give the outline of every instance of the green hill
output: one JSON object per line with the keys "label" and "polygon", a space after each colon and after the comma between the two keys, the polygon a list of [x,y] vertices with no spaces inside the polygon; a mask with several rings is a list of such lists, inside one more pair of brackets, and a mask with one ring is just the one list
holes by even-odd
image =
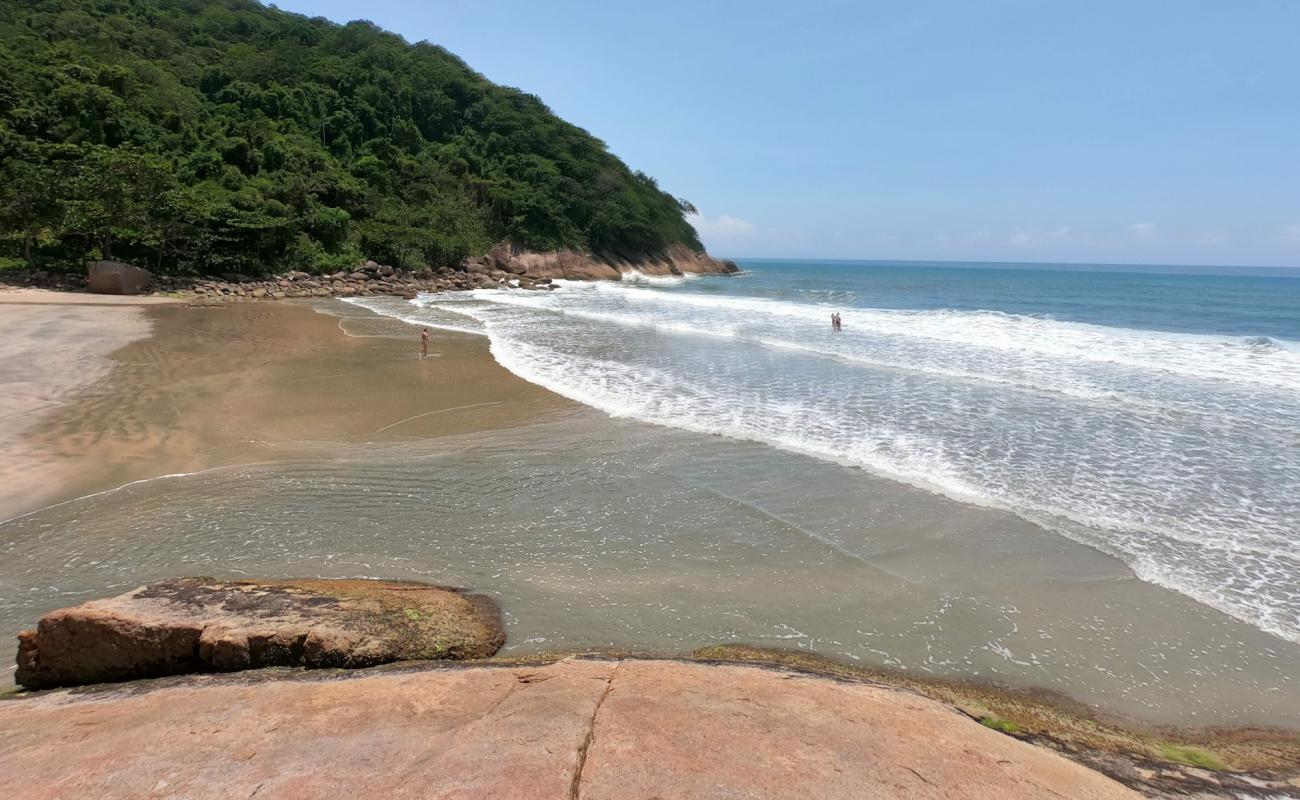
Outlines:
{"label": "green hill", "polygon": [[113,257],[169,272],[208,272],[338,268],[367,257],[401,266],[452,264],[503,239],[538,250],[570,248],[627,259],[657,253],[674,244],[701,247],[683,212],[689,205],[660,190],[652,178],[632,171],[590,134],[556,117],[537,97],[492,83],[437,45],[407,42],[364,21],[341,25],[279,11],[245,0],[0,0],[0,254],[45,266],[74,266],[91,257]]}

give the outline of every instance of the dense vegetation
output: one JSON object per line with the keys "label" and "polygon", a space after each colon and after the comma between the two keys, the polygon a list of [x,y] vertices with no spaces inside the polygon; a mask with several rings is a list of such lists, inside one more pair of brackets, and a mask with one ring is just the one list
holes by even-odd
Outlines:
{"label": "dense vegetation", "polygon": [[666,194],[647,175],[631,171],[596,138],[554,116],[537,97],[493,84],[442,48],[426,43],[410,44],[363,21],[342,26],[271,9],[249,0],[0,0],[0,254],[45,266],[76,265],[88,258],[112,257],[167,271],[218,273],[270,269],[334,269],[367,257],[401,266],[451,264],[504,238],[537,249],[573,248],[626,257],[657,252],[674,243],[700,246],[682,212],[689,205]]}

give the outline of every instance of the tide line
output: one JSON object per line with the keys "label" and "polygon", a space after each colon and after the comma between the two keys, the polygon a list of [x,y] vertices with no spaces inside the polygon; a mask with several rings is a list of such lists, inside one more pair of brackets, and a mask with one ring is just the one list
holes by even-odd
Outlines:
{"label": "tide line", "polygon": [[498,405],[505,401],[492,401],[488,402],[466,405],[431,411],[409,417],[390,424],[374,431],[374,434],[382,433],[394,427],[413,420],[429,416],[461,410],[480,407]]}

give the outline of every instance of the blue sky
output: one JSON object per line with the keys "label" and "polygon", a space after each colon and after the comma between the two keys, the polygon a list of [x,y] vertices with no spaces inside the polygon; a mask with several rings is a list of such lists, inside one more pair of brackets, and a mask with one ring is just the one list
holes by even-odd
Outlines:
{"label": "blue sky", "polygon": [[447,47],[489,78],[537,94],[557,113],[603,139],[617,155],[701,209],[697,227],[712,253],[726,256],[1300,265],[1300,3],[1295,0],[1091,0],[898,0],[894,2],[529,2],[381,0],[287,0],[278,7],[341,21],[364,17],[413,41],[425,39]]}

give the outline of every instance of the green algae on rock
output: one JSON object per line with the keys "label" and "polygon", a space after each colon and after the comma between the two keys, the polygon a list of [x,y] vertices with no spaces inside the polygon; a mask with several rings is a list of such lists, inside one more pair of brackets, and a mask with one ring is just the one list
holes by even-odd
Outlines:
{"label": "green algae on rock", "polygon": [[490,597],[417,582],[351,580],[222,581],[209,578],[181,578],[155,582],[114,598],[96,600],[45,614],[35,630],[20,633],[16,681],[27,688],[47,688],[197,672],[228,671],[274,666],[357,668],[404,660],[481,658],[494,654],[506,640],[497,606]]}

